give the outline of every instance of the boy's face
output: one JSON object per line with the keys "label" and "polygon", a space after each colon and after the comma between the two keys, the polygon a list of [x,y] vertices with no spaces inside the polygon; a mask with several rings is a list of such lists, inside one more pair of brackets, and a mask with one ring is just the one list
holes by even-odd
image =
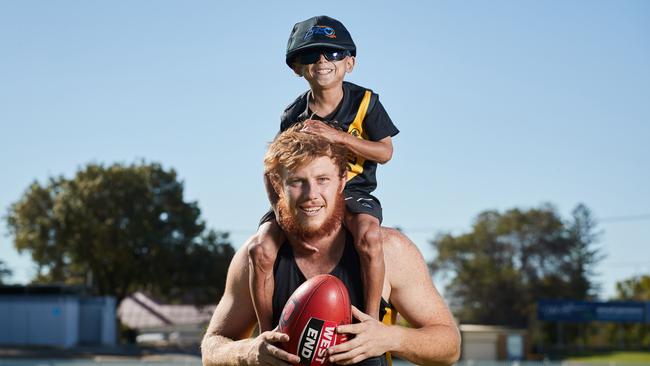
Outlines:
{"label": "boy's face", "polygon": [[317,61],[310,64],[302,64],[298,61],[301,59],[300,54],[293,63],[293,69],[296,74],[305,78],[313,89],[326,89],[334,87],[340,87],[344,79],[346,73],[352,72],[355,64],[355,58],[352,56],[346,56],[341,60],[337,61],[333,59],[330,61],[321,53]]}

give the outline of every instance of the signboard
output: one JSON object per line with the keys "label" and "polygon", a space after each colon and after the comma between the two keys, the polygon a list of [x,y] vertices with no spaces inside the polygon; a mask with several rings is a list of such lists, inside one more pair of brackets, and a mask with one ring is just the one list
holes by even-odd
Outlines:
{"label": "signboard", "polygon": [[569,322],[590,322],[594,321],[632,323],[650,323],[650,302],[599,302],[577,301],[555,300],[543,300],[538,302],[538,319],[546,321]]}

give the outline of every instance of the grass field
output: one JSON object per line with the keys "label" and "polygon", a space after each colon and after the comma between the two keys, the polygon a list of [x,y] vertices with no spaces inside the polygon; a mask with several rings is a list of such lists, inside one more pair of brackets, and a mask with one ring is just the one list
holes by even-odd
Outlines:
{"label": "grass field", "polygon": [[646,364],[650,365],[650,352],[627,352],[622,351],[618,352],[613,352],[593,354],[589,355],[571,357],[567,360],[571,361],[592,362],[617,362],[626,363],[624,362]]}

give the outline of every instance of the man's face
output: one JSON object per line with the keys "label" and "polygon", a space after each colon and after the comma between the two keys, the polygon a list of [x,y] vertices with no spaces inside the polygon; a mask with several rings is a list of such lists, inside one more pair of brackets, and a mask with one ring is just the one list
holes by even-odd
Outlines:
{"label": "man's face", "polygon": [[294,64],[294,72],[299,75],[304,77],[308,82],[312,89],[324,89],[342,84],[346,73],[350,72],[354,69],[355,59],[353,56],[347,56],[340,60],[332,59],[330,62],[322,52],[316,62],[309,64],[300,64],[300,54]]}
{"label": "man's face", "polygon": [[330,157],[323,156],[301,166],[293,171],[283,171],[280,199],[278,202],[279,222],[285,231],[306,239],[312,238],[318,235],[326,235],[330,233],[340,225],[343,213],[343,198],[342,193],[345,183],[345,175],[341,177],[338,169]]}

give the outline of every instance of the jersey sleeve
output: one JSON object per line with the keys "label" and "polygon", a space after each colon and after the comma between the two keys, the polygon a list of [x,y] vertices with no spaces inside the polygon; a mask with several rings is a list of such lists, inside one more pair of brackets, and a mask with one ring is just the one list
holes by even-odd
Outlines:
{"label": "jersey sleeve", "polygon": [[389,136],[393,137],[399,133],[399,131],[392,121],[385,109],[377,97],[376,103],[374,105],[371,110],[369,110],[364,120],[364,128],[367,132],[369,138],[373,141],[379,141]]}
{"label": "jersey sleeve", "polygon": [[307,91],[299,96],[289,105],[285,109],[282,114],[280,121],[280,129],[279,133],[284,131],[293,125],[297,123],[302,121],[300,116],[306,107],[307,95],[309,91]]}
{"label": "jersey sleeve", "polygon": [[282,115],[280,121],[280,129],[278,133],[280,133],[284,131],[291,126],[291,118],[290,113],[286,110],[285,110]]}

